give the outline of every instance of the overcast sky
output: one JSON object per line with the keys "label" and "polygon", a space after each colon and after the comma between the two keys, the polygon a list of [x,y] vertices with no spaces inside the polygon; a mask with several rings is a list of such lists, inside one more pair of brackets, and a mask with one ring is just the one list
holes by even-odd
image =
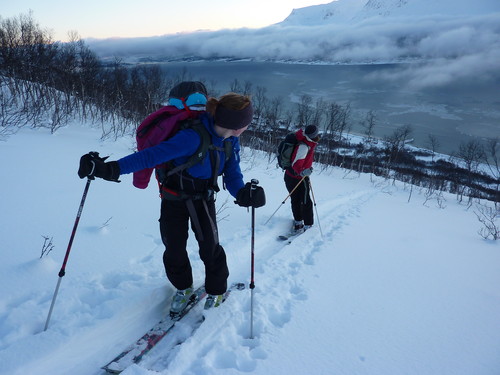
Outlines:
{"label": "overcast sky", "polygon": [[62,0],[0,0],[0,14],[2,18],[14,17],[32,10],[34,19],[44,28],[52,29],[54,40],[67,40],[68,32],[75,31],[83,38],[137,37],[162,35],[203,29],[214,30],[246,27],[257,28],[283,21],[293,9],[332,2],[317,0],[170,0],[84,0],[80,1]]}

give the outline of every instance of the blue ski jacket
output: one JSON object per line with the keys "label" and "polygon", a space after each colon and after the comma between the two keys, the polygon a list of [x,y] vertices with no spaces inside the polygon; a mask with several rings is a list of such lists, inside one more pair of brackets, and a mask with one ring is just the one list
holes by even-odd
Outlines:
{"label": "blue ski jacket", "polygon": [[[201,142],[199,135],[193,129],[185,129],[178,132],[173,136],[167,140],[157,145],[129,155],[117,161],[120,168],[120,174],[127,174],[147,168],[152,168],[156,166],[172,160],[175,166],[183,164],[196,152]],[[201,113],[200,119],[211,136],[214,145],[221,148],[220,155],[220,165],[218,175],[223,175],[223,181],[230,194],[236,198],[238,191],[244,186],[243,177],[240,167],[240,158],[239,154],[240,148],[239,139],[236,137],[227,138],[233,144],[233,151],[231,156],[226,162],[226,155],[224,149],[224,138],[218,136],[215,132],[213,118],[207,113]],[[210,179],[212,176],[212,167],[208,151],[203,159],[198,163],[186,170],[193,177],[199,179]]]}

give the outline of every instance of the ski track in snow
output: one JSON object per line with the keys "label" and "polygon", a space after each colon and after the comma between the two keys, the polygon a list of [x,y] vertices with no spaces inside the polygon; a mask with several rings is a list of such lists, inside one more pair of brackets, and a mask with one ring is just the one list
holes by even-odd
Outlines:
{"label": "ski track in snow", "polygon": [[[314,265],[314,254],[320,251],[335,251],[334,235],[354,217],[358,216],[361,205],[375,192],[355,192],[321,203],[319,211],[323,240],[320,233],[317,218],[315,227],[289,243],[258,240],[275,237],[290,224],[290,220],[277,216],[271,220],[268,227],[261,225],[268,218],[262,217],[256,226],[255,260],[254,323],[254,339],[250,339],[250,290],[234,291],[222,308],[204,313],[207,319],[191,337],[191,323],[202,316],[202,303],[193,312],[190,319],[179,323],[173,334],[168,336],[138,365],[134,365],[122,374],[131,374],[140,369],[149,368],[153,370],[186,374],[214,374],[223,371],[250,372],[256,369],[259,360],[267,358],[266,350],[260,347],[261,337],[272,337],[293,318],[293,304],[308,300],[307,289],[299,276],[303,268]],[[57,306],[57,311],[51,323],[53,327],[47,334],[54,336],[55,345],[60,348],[40,348],[40,361],[21,366],[16,373],[30,373],[43,363],[43,368],[59,371],[58,359],[70,355],[73,347],[81,347],[85,342],[109,341],[109,357],[111,358],[124,348],[132,330],[138,338],[155,319],[166,314],[173,289],[166,286],[162,268],[158,266],[158,252],[162,250],[161,240],[151,237],[152,247],[151,253],[130,261],[134,264],[134,271],[115,271],[99,275],[86,275],[64,279],[58,298],[70,299]],[[41,316],[31,324],[27,324],[29,312],[33,309],[48,310],[53,292],[44,288],[35,291],[27,288],[27,292],[19,294],[0,308],[0,321],[6,322],[5,326],[16,327],[15,321],[19,321],[17,330],[6,331],[2,329],[1,349],[6,348],[22,337],[26,339],[39,332],[45,317]],[[38,272],[52,275],[56,273],[59,266],[49,258],[44,258],[42,262],[33,262],[14,272]],[[242,262],[230,271],[236,275],[247,275],[249,262]],[[59,341],[60,337],[68,334],[65,330],[72,327],[80,327],[80,332],[68,340]],[[233,240],[226,241],[224,247],[229,248],[241,246],[240,234],[236,233]],[[116,331],[117,322],[131,322],[131,327],[125,327],[122,335]],[[90,361],[102,346],[81,355]],[[213,336],[223,329],[225,333],[214,343]],[[77,288],[80,292],[76,295],[64,293]],[[258,297],[263,293],[272,295],[273,299]],[[152,286],[152,291],[148,293],[144,288],[146,284]],[[58,319],[63,319],[65,329],[56,328],[62,323]],[[48,350],[52,350],[53,355],[47,356]],[[149,310],[138,306],[150,306]],[[124,301],[124,295],[131,297]]]}
{"label": "ski track in snow", "polygon": [[[213,311],[205,312],[206,320],[191,337],[191,324],[182,323],[175,333],[161,342],[140,365],[155,371],[180,374],[210,374],[252,372],[257,368],[259,360],[265,359],[269,356],[260,343],[262,338],[275,337],[279,332],[293,317],[293,306],[308,300],[308,291],[300,275],[302,270],[315,264],[315,253],[322,251],[335,251],[335,235],[353,218],[358,216],[362,206],[376,191],[362,191],[347,194],[321,204],[319,211],[320,223],[323,233],[322,239],[317,219],[315,227],[293,240],[290,244],[278,241],[265,244],[256,241],[255,254],[254,331],[254,339],[250,339],[250,301],[248,288],[244,291],[234,291],[222,307]],[[202,314],[200,305],[192,313],[190,321],[196,321]],[[278,225],[271,225],[270,230],[257,226],[256,231],[265,230],[275,232]],[[213,336],[223,329],[225,333],[214,343]],[[259,294],[272,294],[272,298],[259,299]],[[135,365],[122,374],[133,374]],[[229,248],[238,244],[227,242],[224,247]],[[231,273],[240,273],[238,269]],[[270,238],[269,234],[261,237]],[[329,219],[321,221],[321,217]]]}

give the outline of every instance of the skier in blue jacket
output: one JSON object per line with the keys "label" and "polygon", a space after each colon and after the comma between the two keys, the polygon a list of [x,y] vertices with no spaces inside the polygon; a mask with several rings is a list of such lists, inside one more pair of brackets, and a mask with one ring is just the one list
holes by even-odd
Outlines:
{"label": "skier in blue jacket", "polygon": [[[230,92],[218,99],[210,97],[206,104],[206,112],[201,113],[199,118],[210,135],[215,150],[209,151],[200,162],[185,170],[177,172],[163,181],[160,223],[160,230],[165,249],[163,256],[163,261],[168,279],[178,289],[172,300],[171,315],[176,316],[184,309],[193,291],[193,279],[191,266],[186,248],[190,221],[198,243],[200,256],[205,266],[205,287],[208,294],[205,308],[219,305],[226,290],[229,273],[224,248],[219,244],[215,204],[215,194],[219,189],[217,185],[217,176],[222,175],[224,185],[232,196],[236,198],[235,203],[243,207],[262,207],[265,203],[264,190],[259,185],[252,191],[250,183],[244,183],[240,167],[240,146],[238,137],[247,129],[252,120],[253,112],[252,103],[248,97]],[[201,142],[200,136],[195,130],[187,128],[180,131],[172,137],[160,144],[129,155],[116,161],[107,162],[96,153],[82,155],[78,173],[81,179],[98,177],[117,182],[120,175],[134,172],[147,168],[151,168],[166,162],[172,162],[174,166],[184,164],[197,150]],[[232,143],[232,154],[228,157],[224,145],[225,140]]]}

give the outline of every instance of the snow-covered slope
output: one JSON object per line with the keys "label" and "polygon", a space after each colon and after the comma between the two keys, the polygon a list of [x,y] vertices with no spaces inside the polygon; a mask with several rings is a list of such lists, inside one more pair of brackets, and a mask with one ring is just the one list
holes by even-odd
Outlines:
{"label": "snow-covered slope", "polygon": [[[242,169],[246,180],[257,178],[266,191],[267,205],[256,210],[254,339],[250,339],[250,291],[235,292],[223,306],[208,313],[205,322],[191,338],[188,325],[154,349],[142,364],[131,367],[122,375],[234,375],[239,374],[272,375],[333,374],[366,375],[498,375],[500,368],[500,243],[483,240],[476,232],[481,227],[471,208],[457,203],[454,195],[430,196],[407,185],[333,167],[323,172],[318,164],[311,178],[317,206],[316,226],[287,246],[275,239],[291,225],[291,214],[288,200],[266,225],[266,221],[286,197],[282,174],[265,155],[244,148]],[[159,201],[154,183],[144,191],[132,187],[130,175],[123,176],[119,184],[96,179],[91,185],[48,331],[42,331],[85,183],[76,173],[80,155],[93,149],[113,160],[130,153],[131,140],[99,142],[100,132],[74,124],[51,135],[48,130],[25,129],[0,145],[0,164],[3,177],[0,186],[0,232],[1,244],[0,281],[0,375],[104,375],[100,368],[166,314],[174,290],[165,277],[162,262],[163,249],[158,229]],[[251,214],[234,203],[224,190],[218,194],[220,240],[227,252],[231,282],[250,280]],[[196,285],[203,280],[204,272],[192,235],[188,246]],[[39,260],[44,237],[52,238],[53,251]],[[179,339],[188,339],[181,345],[175,346]]]}
{"label": "snow-covered slope", "polygon": [[483,15],[500,11],[500,2],[496,0],[481,0],[475,1],[453,0],[338,0],[330,3],[302,8],[294,10],[280,25],[287,26],[313,26],[333,24],[348,24],[357,23],[371,18],[402,19],[416,19],[427,16],[466,16]]}

